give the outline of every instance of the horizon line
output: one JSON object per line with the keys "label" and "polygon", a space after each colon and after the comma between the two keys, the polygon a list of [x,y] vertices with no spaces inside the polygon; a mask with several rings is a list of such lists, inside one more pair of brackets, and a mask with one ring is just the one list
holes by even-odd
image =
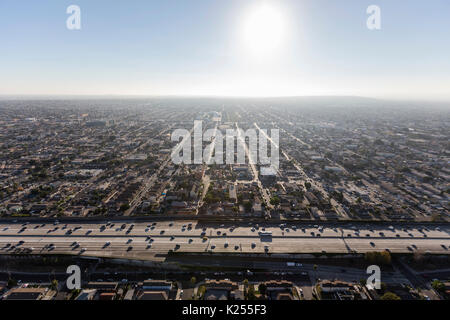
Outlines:
{"label": "horizon line", "polygon": [[275,99],[325,98],[339,98],[362,99],[377,101],[410,102],[421,103],[419,102],[436,103],[450,103],[450,98],[446,99],[432,99],[418,98],[414,99],[387,97],[387,98],[356,95],[340,95],[336,94],[324,95],[290,95],[256,96],[234,95],[211,95],[189,94],[162,94],[158,95],[146,94],[0,94],[0,100],[18,100],[22,99],[26,100],[33,99],[44,100],[48,99],[52,100],[65,99],[83,100],[90,99],[153,99],[157,98],[180,99],[252,99],[256,100]]}

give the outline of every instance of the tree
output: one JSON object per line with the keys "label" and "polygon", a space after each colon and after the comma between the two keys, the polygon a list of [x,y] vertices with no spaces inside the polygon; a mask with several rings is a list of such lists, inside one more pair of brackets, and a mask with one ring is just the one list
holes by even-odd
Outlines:
{"label": "tree", "polygon": [[251,284],[250,284],[247,291],[247,300],[254,300],[256,299],[254,286]]}
{"label": "tree", "polygon": [[383,251],[381,252],[366,252],[365,257],[366,261],[367,261],[372,264],[390,265],[391,263],[391,256],[389,252],[387,251]]}
{"label": "tree", "polygon": [[50,286],[52,290],[56,290],[58,287],[58,282],[55,278],[53,281],[52,279],[51,285],[52,286]]}
{"label": "tree", "polygon": [[390,292],[387,292],[379,299],[384,300],[401,300],[401,298],[394,293]]}
{"label": "tree", "polygon": [[195,284],[197,281],[196,277],[195,276],[191,277],[191,280],[190,281],[192,285],[196,285]]}
{"label": "tree", "polygon": [[197,291],[197,294],[199,298],[203,298],[204,295],[206,291],[206,287],[203,285],[199,287]]}
{"label": "tree", "polygon": [[332,196],[333,198],[339,202],[342,202],[344,199],[343,194],[344,193],[340,192],[333,191]]}
{"label": "tree", "polygon": [[261,283],[258,288],[259,288],[259,292],[263,295],[266,295],[267,290],[267,286],[263,283]]}
{"label": "tree", "polygon": [[276,196],[272,197],[270,200],[270,204],[276,206],[280,204],[280,199]]}
{"label": "tree", "polygon": [[124,211],[128,210],[130,207],[131,206],[127,203],[125,203],[121,205],[119,210],[123,212]]}
{"label": "tree", "polygon": [[73,289],[73,291],[72,289],[70,293],[71,295],[70,300],[73,300],[80,294],[81,290],[82,289]]}
{"label": "tree", "polygon": [[8,281],[7,286],[8,288],[12,288],[16,286],[17,285],[17,281],[15,279],[11,278],[9,278]]}
{"label": "tree", "polygon": [[244,208],[246,212],[250,212],[253,206],[251,202],[249,201],[245,201],[244,204]]}
{"label": "tree", "polygon": [[309,182],[305,182],[304,184],[306,189],[308,190],[311,189],[311,183]]}
{"label": "tree", "polygon": [[439,292],[441,293],[445,291],[445,284],[438,280],[434,280],[431,285],[432,285],[433,289],[434,289]]}

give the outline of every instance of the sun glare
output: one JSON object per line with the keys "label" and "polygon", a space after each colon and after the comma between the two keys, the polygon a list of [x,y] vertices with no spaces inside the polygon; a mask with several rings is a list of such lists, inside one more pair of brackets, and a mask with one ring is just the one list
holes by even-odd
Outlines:
{"label": "sun glare", "polygon": [[280,49],[286,31],[285,24],[281,11],[275,6],[264,3],[251,10],[245,20],[243,30],[243,39],[245,47],[251,55],[257,58],[266,58],[272,56],[276,51]]}

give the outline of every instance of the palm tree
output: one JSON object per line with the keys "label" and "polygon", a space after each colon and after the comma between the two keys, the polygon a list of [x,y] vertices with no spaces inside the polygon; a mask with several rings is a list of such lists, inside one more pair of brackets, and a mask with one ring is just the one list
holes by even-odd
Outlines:
{"label": "palm tree", "polygon": [[51,286],[51,287],[53,290],[57,290],[58,286],[58,282],[55,278],[53,281],[52,279]]}

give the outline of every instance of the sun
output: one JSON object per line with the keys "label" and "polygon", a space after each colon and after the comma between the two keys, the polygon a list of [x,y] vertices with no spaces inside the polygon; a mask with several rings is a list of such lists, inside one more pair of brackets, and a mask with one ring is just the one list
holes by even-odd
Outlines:
{"label": "sun", "polygon": [[245,19],[242,32],[244,45],[247,50],[253,57],[262,58],[266,58],[271,56],[280,49],[286,32],[286,27],[284,17],[280,9],[275,6],[268,3],[262,3],[248,11],[248,15]]}

